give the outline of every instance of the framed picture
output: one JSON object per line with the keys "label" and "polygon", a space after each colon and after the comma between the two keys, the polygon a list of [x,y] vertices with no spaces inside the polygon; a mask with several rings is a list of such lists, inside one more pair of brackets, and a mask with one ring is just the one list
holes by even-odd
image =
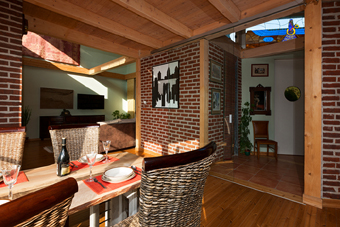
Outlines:
{"label": "framed picture", "polygon": [[212,114],[221,114],[221,89],[217,89],[213,88],[211,90],[211,110]]}
{"label": "framed picture", "polygon": [[210,60],[210,80],[214,82],[222,83],[222,65],[219,63],[213,60]]}
{"label": "framed picture", "polygon": [[152,108],[170,108],[175,109],[179,108],[179,77],[180,73],[179,68],[179,61],[172,62],[156,66],[153,66],[152,87]]}
{"label": "framed picture", "polygon": [[268,73],[269,65],[267,64],[252,64],[251,67],[251,76],[254,77],[268,77]]}
{"label": "framed picture", "polygon": [[270,97],[271,87],[264,87],[260,84],[256,87],[251,87],[249,88],[250,92],[250,104],[252,111],[251,110],[251,115],[261,114],[266,115],[271,115],[270,102]]}

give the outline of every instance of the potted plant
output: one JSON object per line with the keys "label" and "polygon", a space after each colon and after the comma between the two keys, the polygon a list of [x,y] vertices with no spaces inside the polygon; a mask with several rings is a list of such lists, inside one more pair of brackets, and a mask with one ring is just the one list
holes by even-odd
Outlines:
{"label": "potted plant", "polygon": [[241,153],[245,153],[247,156],[250,155],[250,150],[253,146],[249,139],[250,130],[249,129],[249,125],[252,120],[252,116],[251,118],[250,113],[252,110],[250,107],[250,106],[249,102],[246,102],[242,108],[241,110],[242,114],[240,121],[239,129],[240,141],[239,140],[240,147],[240,151]]}
{"label": "potted plant", "polygon": [[118,119],[128,119],[130,118],[130,114],[128,113],[121,113],[120,115],[119,110],[117,110],[112,113],[113,117],[113,120]]}

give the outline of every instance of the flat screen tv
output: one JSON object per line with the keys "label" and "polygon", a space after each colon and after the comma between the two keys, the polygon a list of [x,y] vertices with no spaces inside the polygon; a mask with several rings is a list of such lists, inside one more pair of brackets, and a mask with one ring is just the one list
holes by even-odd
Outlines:
{"label": "flat screen tv", "polygon": [[97,95],[81,94],[77,94],[77,108],[80,109],[104,109],[104,96],[102,95]]}

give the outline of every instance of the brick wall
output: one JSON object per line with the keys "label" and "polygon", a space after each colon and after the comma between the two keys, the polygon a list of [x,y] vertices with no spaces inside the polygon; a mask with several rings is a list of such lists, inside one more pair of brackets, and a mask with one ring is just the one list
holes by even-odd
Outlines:
{"label": "brick wall", "polygon": [[323,130],[322,167],[322,197],[325,198],[340,199],[340,2],[323,2],[323,9],[322,21],[323,25],[322,46],[322,67],[323,71],[322,80]]}
{"label": "brick wall", "polygon": [[[200,118],[200,95],[199,91],[200,85],[199,72],[200,74],[199,62],[200,56],[199,52],[200,48],[198,42],[165,52],[160,53],[141,59],[141,100],[142,104],[141,117],[141,138],[142,148],[165,155],[170,154],[179,153],[195,149],[199,147],[200,127],[199,128]],[[180,92],[179,109],[170,109],[152,108],[152,67],[158,65],[170,62],[180,60]]]}
{"label": "brick wall", "polygon": [[[196,42],[169,51],[160,53],[141,59],[141,100],[142,104],[141,117],[141,142],[144,149],[165,155],[170,154],[185,152],[199,147],[200,131],[200,52],[200,43]],[[152,67],[158,65],[178,60],[180,61],[180,109],[168,109],[152,108]],[[224,84],[209,81],[209,96],[211,100],[211,88],[217,88],[222,90],[222,99],[221,114],[215,115],[211,115],[211,101],[209,102],[209,126],[208,130],[209,140],[213,140],[217,142],[223,142],[224,133],[223,128],[223,94]],[[223,67],[224,59],[224,51],[215,44],[209,44],[209,58],[219,62]],[[227,81],[235,84],[235,68],[236,58],[230,54],[225,55],[230,57],[226,66],[232,79]],[[224,147],[218,146],[217,154],[219,159],[223,158]],[[231,102],[230,107],[235,106],[235,102]]]}
{"label": "brick wall", "polygon": [[22,85],[22,46],[21,42],[22,36],[22,0],[0,0],[0,127],[15,127],[21,125],[21,109],[22,91],[21,93]]}

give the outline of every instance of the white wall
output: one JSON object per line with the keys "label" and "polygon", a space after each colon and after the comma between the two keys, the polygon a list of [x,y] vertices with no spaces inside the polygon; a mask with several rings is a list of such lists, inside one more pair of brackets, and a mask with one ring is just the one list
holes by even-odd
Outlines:
{"label": "white wall", "polygon": [[[89,77],[78,74],[69,73],[56,70],[52,70],[28,66],[23,66],[23,107],[28,105],[32,110],[32,115],[30,121],[27,126],[27,136],[30,138],[39,138],[39,116],[59,116],[63,109],[40,109],[40,88],[43,87],[49,88],[68,89],[74,91],[73,104],[73,109],[68,109],[72,115],[105,115],[106,120],[112,120],[112,111],[119,110],[120,112],[127,111],[127,102],[127,82],[122,80],[107,78],[99,76]],[[121,56],[82,46],[81,47],[81,66],[89,68],[99,65],[112,60]],[[105,110],[77,110],[77,93],[86,94],[97,94],[105,96]],[[121,67],[123,69],[109,70],[111,71],[124,74],[135,72],[135,65],[133,64]]]}
{"label": "white wall", "polygon": [[[270,139],[275,140],[275,107],[278,103],[275,103],[275,60],[280,59],[303,58],[304,52],[300,51],[298,52],[294,52],[289,54],[273,56],[261,58],[254,58],[242,59],[242,107],[245,102],[250,102],[250,96],[249,87],[255,87],[259,84],[265,87],[271,87],[271,104],[270,102],[271,110],[271,116],[263,115],[252,115],[252,120],[260,120],[269,121],[269,131]],[[251,64],[269,64],[269,77],[251,77]],[[251,122],[250,129],[250,133],[249,137],[251,142],[253,143],[253,128]],[[266,148],[263,147],[261,150],[266,151]]]}
{"label": "white wall", "polygon": [[[278,154],[299,155],[304,155],[304,59],[283,59],[275,61],[275,103],[278,103],[275,107],[275,139],[278,143]],[[289,101],[285,98],[284,93],[285,89],[290,86],[295,86],[299,88],[301,92],[301,96],[300,99],[294,102]]]}

